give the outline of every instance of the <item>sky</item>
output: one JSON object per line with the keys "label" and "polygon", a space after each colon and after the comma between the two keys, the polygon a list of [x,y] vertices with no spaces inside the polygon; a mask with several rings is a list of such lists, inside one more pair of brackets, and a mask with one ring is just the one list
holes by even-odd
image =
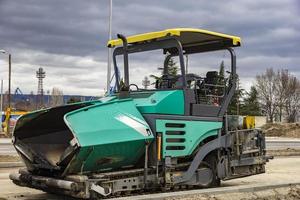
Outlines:
{"label": "sky", "polygon": [[[107,52],[109,0],[25,0],[0,0],[0,48],[10,52],[12,56],[12,89],[19,87],[24,93],[37,92],[37,79],[35,73],[40,66],[47,72],[44,81],[44,91],[50,90],[54,87],[58,87],[66,94],[88,95],[97,96],[103,94],[106,86]],[[240,76],[242,87],[247,90],[255,82],[255,76],[262,73],[268,68],[272,67],[276,70],[281,69],[287,69],[296,77],[300,79],[300,0],[235,0],[231,1],[219,0],[210,1],[200,0],[150,0],[113,0],[113,17],[112,30],[114,39],[117,33],[127,35],[163,30],[169,28],[183,27],[198,28],[240,36],[242,40],[242,47],[236,48],[238,72]],[[159,74],[157,68],[161,66],[163,57],[160,51],[147,54],[135,55],[130,57],[130,80],[141,85],[142,78],[151,74]],[[216,52],[192,56],[189,60],[189,72],[204,73],[208,70],[217,70],[221,61],[225,59],[225,64],[229,65],[227,52]],[[4,88],[6,91],[8,71],[7,54],[0,54],[0,78],[4,80]]]}

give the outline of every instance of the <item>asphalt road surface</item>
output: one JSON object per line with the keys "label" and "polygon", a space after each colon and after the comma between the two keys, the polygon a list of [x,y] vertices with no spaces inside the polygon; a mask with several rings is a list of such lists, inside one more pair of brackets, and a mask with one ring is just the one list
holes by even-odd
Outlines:
{"label": "asphalt road surface", "polygon": [[266,139],[266,144],[267,150],[276,150],[293,149],[300,149],[300,139],[290,138],[269,137],[267,138]]}
{"label": "asphalt road surface", "polygon": [[0,138],[0,155],[17,155],[17,154],[11,142],[11,139],[4,138]]}
{"label": "asphalt road surface", "polygon": [[[279,157],[270,161],[266,166],[266,173],[258,175],[227,181],[222,182],[222,187],[239,186],[247,186],[251,188],[259,185],[278,184],[291,184],[300,182],[300,157]],[[16,171],[19,169],[0,169],[0,199],[11,200],[47,200],[61,200],[70,199],[65,197],[48,194],[35,189],[31,189],[24,187],[20,187],[15,185],[9,180],[8,176],[10,172]]]}
{"label": "asphalt road surface", "polygon": [[14,148],[11,144],[0,144],[0,155],[15,155],[17,154]]}
{"label": "asphalt road surface", "polygon": [[[300,149],[300,139],[290,138],[283,138],[273,137],[269,137],[267,138],[266,139],[266,144],[267,150],[275,150],[294,149]],[[0,138],[0,155],[17,155],[17,154],[14,148],[11,143],[11,141],[10,139],[6,139]]]}

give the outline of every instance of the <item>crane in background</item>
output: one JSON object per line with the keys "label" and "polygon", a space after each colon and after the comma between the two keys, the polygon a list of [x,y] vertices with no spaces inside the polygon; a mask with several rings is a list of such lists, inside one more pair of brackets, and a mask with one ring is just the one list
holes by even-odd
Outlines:
{"label": "crane in background", "polygon": [[[22,115],[27,113],[28,112],[23,110],[25,109],[15,108],[20,106],[17,105],[20,104],[26,104],[28,101],[19,87],[18,86],[15,90],[14,95],[14,100],[15,104],[14,108],[10,107],[7,108],[3,114],[1,119],[2,121],[2,129],[6,135],[10,135],[9,130],[13,130],[13,128],[12,128],[15,124],[16,120]],[[10,125],[10,129],[8,129],[8,124]]]}

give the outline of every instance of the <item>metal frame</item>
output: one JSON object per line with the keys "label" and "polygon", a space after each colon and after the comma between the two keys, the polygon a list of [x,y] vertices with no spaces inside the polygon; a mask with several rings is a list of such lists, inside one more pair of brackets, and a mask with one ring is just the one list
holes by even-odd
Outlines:
{"label": "metal frame", "polygon": [[200,148],[194,158],[187,171],[182,174],[182,175],[175,177],[174,178],[174,184],[181,183],[188,181],[192,178],[194,174],[205,157],[207,155],[211,152],[220,148],[227,148],[231,146],[231,135],[227,134],[226,135],[219,137],[207,143]]}
{"label": "metal frame", "polygon": [[223,116],[225,113],[235,92],[236,88],[237,77],[236,70],[236,55],[233,49],[234,48],[228,48],[226,49],[230,52],[231,58],[231,71],[230,88],[228,92],[225,96],[224,101],[222,103],[221,110],[220,110],[218,115],[221,116]]}
{"label": "metal frame", "polygon": [[[137,44],[127,45],[127,42],[123,42],[123,47],[119,47],[115,48],[113,54],[113,58],[114,68],[116,76],[117,89],[119,92],[120,88],[120,87],[118,75],[118,70],[117,65],[116,56],[121,55],[123,55],[147,51],[162,49],[169,51],[171,50],[169,49],[175,49],[175,50],[178,54],[180,62],[181,74],[183,78],[183,87],[186,87],[185,72],[185,66],[183,53],[183,49],[181,44],[177,39],[173,37],[169,37],[161,40],[153,41],[149,43],[145,43]],[[124,62],[124,74],[127,74],[129,69],[126,66],[125,60]],[[127,80],[128,82],[128,77],[124,76],[124,81],[126,86]],[[123,58],[126,59],[126,56]]]}
{"label": "metal frame", "polygon": [[[185,89],[187,95],[185,99],[187,105],[185,110],[185,115],[190,115],[187,110],[190,110],[189,105],[194,102],[194,101],[189,94],[187,86],[185,70],[184,55],[218,50],[229,50],[231,57],[231,75],[230,84],[228,92],[224,96],[223,101],[217,115],[219,116],[223,116],[227,109],[232,97],[234,94],[236,87],[237,76],[236,71],[236,56],[233,48],[227,46],[231,44],[229,40],[208,42],[204,44],[198,45],[197,44],[183,47],[180,41],[173,37],[167,37],[163,39],[159,39],[148,42],[132,44],[128,44],[125,36],[120,34],[116,35],[123,41],[123,46],[115,48],[113,52],[113,61],[116,78],[116,90],[118,91],[122,90],[129,91],[129,76],[128,55],[134,53],[163,49],[164,53],[170,53],[166,57],[164,62],[164,66],[163,73],[167,75],[167,65],[170,59],[175,56],[179,56],[180,66],[182,78],[182,88]],[[119,71],[117,65],[116,57],[123,54],[124,58],[124,88],[120,88]]]}

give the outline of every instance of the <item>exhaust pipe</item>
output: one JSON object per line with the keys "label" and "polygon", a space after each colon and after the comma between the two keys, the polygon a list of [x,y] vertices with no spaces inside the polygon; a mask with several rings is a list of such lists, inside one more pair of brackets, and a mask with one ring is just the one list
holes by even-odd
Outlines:
{"label": "exhaust pipe", "polygon": [[128,53],[128,44],[127,40],[125,36],[121,34],[117,34],[117,37],[123,41],[123,49],[124,65],[124,80],[125,88],[122,89],[129,90],[129,74]]}

